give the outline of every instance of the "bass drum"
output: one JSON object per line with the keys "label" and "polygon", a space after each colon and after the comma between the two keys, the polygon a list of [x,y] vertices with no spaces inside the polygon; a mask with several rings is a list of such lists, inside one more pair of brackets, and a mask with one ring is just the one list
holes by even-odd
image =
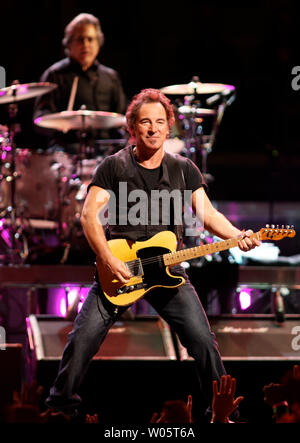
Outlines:
{"label": "bass drum", "polygon": [[7,150],[2,154],[1,167],[1,174],[3,178],[1,182],[1,207],[5,208],[11,205],[12,197],[12,187],[11,182],[12,176],[15,183],[15,206],[17,215],[29,219],[54,220],[59,220],[61,204],[61,194],[63,187],[71,175],[72,169],[72,164],[68,155],[62,152],[46,153],[33,152],[27,149],[17,149],[14,154],[15,167],[15,171],[12,170],[13,156],[12,152]]}

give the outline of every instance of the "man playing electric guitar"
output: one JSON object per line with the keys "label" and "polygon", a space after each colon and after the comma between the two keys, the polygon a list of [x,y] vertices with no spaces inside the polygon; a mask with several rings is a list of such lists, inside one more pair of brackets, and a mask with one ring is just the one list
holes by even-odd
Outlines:
{"label": "man playing electric guitar", "polygon": [[[251,230],[241,231],[232,225],[228,219],[214,208],[206,194],[204,181],[200,172],[193,162],[187,158],[164,152],[164,143],[174,122],[174,116],[171,102],[159,90],[145,89],[132,99],[126,114],[128,130],[135,144],[126,147],[115,154],[104,159],[97,169],[88,190],[81,217],[82,225],[87,239],[97,258],[97,276],[76,319],[60,364],[59,372],[46,403],[49,407],[64,408],[77,407],[82,401],[77,394],[79,386],[91,360],[97,352],[111,326],[124,312],[131,303],[143,296],[176,333],[190,355],[195,359],[203,395],[209,408],[212,397],[212,380],[219,380],[226,373],[220,355],[215,337],[210,328],[206,315],[195,290],[180,264],[180,258],[172,261],[167,253],[176,250],[176,236],[179,244],[183,222],[184,192],[189,191],[192,208],[205,229],[225,240],[235,238],[239,247],[245,252],[261,244]],[[103,214],[109,204],[110,242],[106,237]],[[177,189],[181,207],[169,195]]]}

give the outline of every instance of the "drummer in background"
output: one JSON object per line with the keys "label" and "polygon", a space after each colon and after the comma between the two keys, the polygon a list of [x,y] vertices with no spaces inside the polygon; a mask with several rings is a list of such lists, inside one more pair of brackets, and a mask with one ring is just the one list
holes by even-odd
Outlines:
{"label": "drummer in background", "polygon": [[[44,115],[68,110],[72,87],[76,90],[72,111],[79,110],[83,105],[86,110],[113,112],[124,114],[127,103],[120,77],[116,70],[99,63],[96,59],[104,41],[104,36],[98,19],[91,14],[81,13],[72,20],[66,27],[64,33],[63,44],[67,57],[50,66],[41,76],[41,82],[52,82],[59,85],[54,91],[37,98],[34,107],[34,114],[33,119]],[[53,150],[63,150],[72,154],[77,154],[79,143],[78,134],[73,130],[65,133],[53,130],[37,128],[38,132],[48,137],[48,149]],[[109,132],[94,130],[87,133],[86,145],[92,146],[96,139],[123,138],[121,134],[116,129]]]}

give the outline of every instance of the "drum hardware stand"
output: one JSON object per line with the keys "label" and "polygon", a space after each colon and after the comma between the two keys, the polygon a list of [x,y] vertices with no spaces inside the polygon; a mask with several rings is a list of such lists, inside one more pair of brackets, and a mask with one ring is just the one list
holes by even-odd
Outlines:
{"label": "drum hardware stand", "polygon": [[63,253],[62,257],[59,262],[60,264],[64,264],[68,258],[69,252],[71,246],[70,241],[72,230],[72,225],[67,231],[63,221],[63,207],[71,205],[68,199],[70,193],[74,186],[78,187],[79,178],[76,177],[76,163],[74,160],[73,169],[74,173],[71,178],[64,176],[61,172],[61,167],[58,168],[58,172],[57,183],[58,183],[57,190],[58,208],[57,221],[58,219],[57,228],[57,235],[59,240],[59,244],[63,247]]}
{"label": "drum hardware stand", "polygon": [[213,127],[209,140],[205,145],[206,152],[209,153],[211,152],[215,143],[217,134],[225,111],[227,107],[231,105],[235,99],[235,94],[228,98],[226,93],[222,93],[221,95],[222,99],[221,103],[218,105],[216,117],[214,120]]}
{"label": "drum hardware stand", "polygon": [[[11,123],[8,128],[8,138],[10,146],[5,150],[11,153],[11,159],[9,163],[9,173],[1,176],[1,180],[5,180],[10,186],[10,204],[0,215],[1,217],[6,218],[6,222],[7,230],[9,234],[9,238],[6,239],[6,243],[8,247],[7,254],[5,258],[9,265],[20,264],[24,263],[28,255],[28,244],[22,232],[23,231],[22,224],[17,228],[17,211],[15,199],[16,188],[15,183],[16,179],[20,178],[20,174],[16,170],[16,161],[15,154],[16,156],[15,134],[21,131],[20,125],[13,121],[16,117],[18,110],[16,103],[9,104],[9,116]],[[23,251],[20,244],[23,244]],[[14,89],[14,95],[16,92]]]}
{"label": "drum hardware stand", "polygon": [[[72,179],[77,179],[75,178],[81,179],[83,170],[82,166],[82,162],[86,155],[87,151],[87,142],[86,144],[87,135],[85,125],[85,114],[81,115],[82,127],[77,133],[78,140],[79,144],[79,147],[78,154],[74,156],[73,163]],[[82,105],[80,109],[82,110],[86,110],[86,106]]]}
{"label": "drum hardware stand", "polygon": [[[82,127],[77,133],[79,142],[79,149],[78,154],[74,156],[73,160],[72,177],[68,182],[68,186],[66,194],[67,198],[74,187],[79,190],[82,184],[83,168],[83,159],[85,158],[87,150],[87,145],[86,141],[87,135],[85,125],[85,115],[81,115]],[[60,206],[60,227],[61,237],[64,242],[64,251],[60,263],[63,264],[67,261],[71,247],[70,241],[72,237],[74,229],[76,229],[76,223],[72,222],[72,224],[69,228],[68,232],[65,237],[63,234],[64,228],[62,225],[62,215],[61,204]],[[86,106],[82,105],[80,109],[82,110],[86,110]],[[68,204],[66,200],[64,204]]]}
{"label": "drum hardware stand", "polygon": [[190,106],[195,112],[186,117],[185,118],[184,132],[186,132],[185,141],[187,156],[197,164],[199,163],[198,159],[199,153],[201,158],[201,171],[204,178],[207,183],[213,181],[213,177],[207,173],[207,156],[211,149],[208,143],[204,143],[204,139],[202,122],[202,118],[198,118],[196,112],[200,104],[199,100],[195,101],[195,95],[191,95],[186,97],[185,95],[184,104]]}
{"label": "drum hardware stand", "polygon": [[[206,100],[206,104],[210,106],[219,102],[216,112],[211,133],[208,137],[203,134],[203,129],[201,122],[197,122],[197,116],[191,115],[187,118],[189,133],[186,139],[188,154],[191,154],[191,158],[197,165],[198,161],[197,153],[200,153],[201,159],[201,170],[205,180],[208,184],[215,179],[212,175],[207,173],[207,155],[211,152],[216,140],[217,133],[223,117],[226,107],[231,105],[235,98],[235,94],[228,97],[232,90],[225,89],[222,93],[216,94],[210,97]],[[185,97],[185,105],[189,105],[195,112],[200,104],[201,105],[199,100],[195,101],[195,97],[197,93],[197,84],[199,81],[199,77],[194,76],[190,85],[194,85],[194,93]]]}
{"label": "drum hardware stand", "polygon": [[58,211],[58,222],[57,233],[58,237],[62,242],[63,238],[63,234],[62,213],[62,209],[64,202],[63,179],[63,177],[61,173],[61,169],[59,166],[58,171],[58,175],[57,180],[58,184],[57,189]]}
{"label": "drum hardware stand", "polygon": [[217,112],[216,117],[214,120],[213,127],[211,134],[209,138],[209,142],[207,143],[207,147],[210,153],[214,145],[218,130],[222,120],[226,107],[231,105],[235,99],[235,94],[233,94],[228,100],[227,97],[228,94],[224,93],[220,93],[222,94],[216,94],[208,99],[206,101],[207,104],[211,105],[216,102],[220,100],[221,97],[222,99],[217,108]]}

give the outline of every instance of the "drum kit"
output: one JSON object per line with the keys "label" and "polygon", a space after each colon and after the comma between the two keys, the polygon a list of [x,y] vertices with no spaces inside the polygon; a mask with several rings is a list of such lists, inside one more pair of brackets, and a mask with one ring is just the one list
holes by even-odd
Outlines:
{"label": "drum kit", "polygon": [[[39,259],[39,251],[61,248],[62,254],[56,260],[60,263],[66,263],[74,236],[78,238],[83,235],[80,224],[80,215],[86,194],[86,190],[95,169],[104,156],[125,146],[129,139],[97,140],[92,157],[87,154],[86,135],[90,129],[101,129],[124,128],[127,122],[124,115],[110,112],[87,110],[83,104],[80,110],[68,110],[38,117],[34,121],[35,125],[43,128],[52,129],[65,133],[71,130],[76,130],[78,134],[78,152],[75,156],[62,151],[50,153],[18,148],[15,143],[16,127],[15,123],[0,126],[0,265],[30,264]],[[215,83],[202,83],[195,76],[190,83],[163,87],[160,91],[169,97],[173,105],[176,121],[169,139],[165,141],[164,150],[189,157],[199,166],[207,182],[214,179],[207,171],[207,156],[212,150],[225,109],[235,98],[235,86]],[[0,89],[0,105],[7,104],[12,107],[17,107],[17,103],[53,91],[58,85],[41,81],[40,83],[16,84]],[[44,237],[43,231],[51,232],[53,236]]]}

